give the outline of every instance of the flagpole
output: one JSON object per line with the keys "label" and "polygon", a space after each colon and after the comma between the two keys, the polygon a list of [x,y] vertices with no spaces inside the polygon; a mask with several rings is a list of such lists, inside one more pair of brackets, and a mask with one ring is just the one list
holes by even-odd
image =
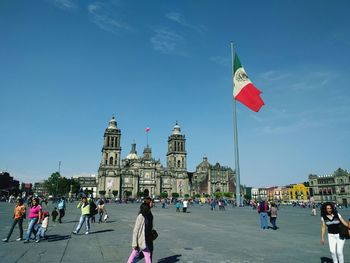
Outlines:
{"label": "flagpole", "polygon": [[[234,143],[235,161],[235,165],[236,185],[236,205],[241,207],[242,203],[240,191],[240,178],[239,159],[238,140],[237,121],[236,101],[234,97],[233,100],[233,104],[234,132]],[[234,46],[232,41],[231,44],[231,49],[232,69],[232,74],[234,74]],[[232,76],[232,80],[233,82],[233,78]],[[233,85],[234,87],[234,82]]]}

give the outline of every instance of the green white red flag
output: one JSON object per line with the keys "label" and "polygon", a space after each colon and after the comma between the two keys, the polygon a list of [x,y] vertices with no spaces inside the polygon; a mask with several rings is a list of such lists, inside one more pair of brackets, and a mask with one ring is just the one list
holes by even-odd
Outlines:
{"label": "green white red flag", "polygon": [[234,63],[233,81],[234,85],[233,94],[235,99],[239,101],[246,106],[257,113],[264,104],[264,103],[260,96],[262,92],[255,87],[250,80],[247,75],[243,67],[242,66],[237,54],[235,54]]}

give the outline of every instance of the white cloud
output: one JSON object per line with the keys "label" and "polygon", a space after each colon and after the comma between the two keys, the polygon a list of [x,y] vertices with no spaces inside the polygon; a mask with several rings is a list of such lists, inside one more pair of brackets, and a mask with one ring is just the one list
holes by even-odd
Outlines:
{"label": "white cloud", "polygon": [[118,18],[114,9],[113,11],[110,10],[112,9],[99,2],[94,2],[96,3],[89,4],[87,8],[91,19],[93,23],[95,23],[100,29],[113,33],[117,33],[121,31],[119,30],[124,30],[133,31],[133,28],[122,20],[119,16]]}
{"label": "white cloud", "polygon": [[184,27],[186,27],[201,34],[203,33],[203,27],[196,26],[187,22],[183,16],[179,13],[173,12],[169,13],[168,13],[164,16],[170,20]]}
{"label": "white cloud", "polygon": [[169,30],[163,29],[155,29],[153,35],[150,40],[150,41],[156,51],[160,51],[161,53],[168,54],[173,54],[177,55],[186,56],[187,55],[184,49],[186,42],[184,38],[180,35],[176,33]]}
{"label": "white cloud", "polygon": [[53,2],[58,8],[66,10],[72,10],[76,8],[77,8],[76,1],[72,0],[51,0],[51,2]]}

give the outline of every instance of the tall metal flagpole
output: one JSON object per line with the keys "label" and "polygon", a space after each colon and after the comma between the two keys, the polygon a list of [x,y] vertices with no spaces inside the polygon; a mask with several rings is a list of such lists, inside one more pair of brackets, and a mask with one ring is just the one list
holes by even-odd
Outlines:
{"label": "tall metal flagpole", "polygon": [[[234,123],[234,141],[235,161],[235,165],[236,185],[236,205],[238,206],[242,206],[242,202],[240,190],[240,178],[239,159],[238,141],[237,122],[236,102],[235,98],[233,98],[233,103]],[[232,80],[233,82],[234,66],[234,46],[232,41],[231,43],[231,49],[232,69]],[[234,81],[233,83],[233,89],[234,87]]]}

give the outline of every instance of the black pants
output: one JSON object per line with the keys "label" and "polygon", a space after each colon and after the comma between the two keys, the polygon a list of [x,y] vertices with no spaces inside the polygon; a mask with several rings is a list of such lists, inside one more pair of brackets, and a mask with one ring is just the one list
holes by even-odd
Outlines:
{"label": "black pants", "polygon": [[14,219],[13,223],[7,237],[8,241],[9,240],[16,225],[18,223],[19,228],[20,232],[20,237],[22,240],[23,236],[23,218],[18,218],[20,219]]}
{"label": "black pants", "polygon": [[65,209],[59,209],[59,220],[58,218],[59,223],[62,223],[61,219],[65,216]]}

